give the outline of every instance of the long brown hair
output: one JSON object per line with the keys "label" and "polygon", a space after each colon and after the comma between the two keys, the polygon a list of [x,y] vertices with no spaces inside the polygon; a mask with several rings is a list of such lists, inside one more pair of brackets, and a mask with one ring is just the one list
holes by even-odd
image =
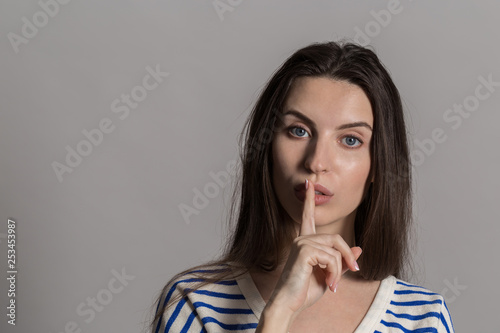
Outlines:
{"label": "long brown hair", "polygon": [[156,313],[151,326],[153,330],[160,324],[162,315],[167,307],[179,299],[164,299],[172,285],[178,278],[188,273],[198,274],[201,282],[195,288],[185,291],[183,296],[207,284],[220,281],[228,277],[232,272],[228,265],[237,266],[242,274],[253,268],[271,271],[286,260],[285,251],[297,235],[293,225],[284,221],[292,221],[278,201],[272,185],[272,144],[273,134],[279,126],[281,112],[292,84],[298,77],[324,77],[357,85],[362,89],[370,101],[374,118],[373,135],[370,147],[372,161],[369,177],[373,179],[366,196],[358,207],[355,220],[355,243],[364,250],[358,261],[360,268],[359,274],[368,280],[381,280],[390,275],[406,280],[407,269],[411,269],[411,259],[409,251],[410,228],[412,219],[411,170],[403,109],[399,93],[387,71],[372,50],[352,43],[315,43],[298,50],[286,60],[268,81],[249,116],[239,139],[241,172],[233,191],[229,220],[238,215],[235,226],[221,256],[217,259],[178,273],[168,282],[158,298]]}

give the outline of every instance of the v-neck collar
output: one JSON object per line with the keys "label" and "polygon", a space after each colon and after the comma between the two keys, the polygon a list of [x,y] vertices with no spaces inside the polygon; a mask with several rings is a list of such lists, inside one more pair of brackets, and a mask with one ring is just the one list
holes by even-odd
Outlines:
{"label": "v-neck collar", "polygon": [[[354,332],[354,333],[369,332],[373,331],[375,327],[380,321],[388,306],[393,293],[396,280],[394,276],[390,275],[381,281],[381,282],[375,297],[370,307],[365,316]],[[249,272],[247,272],[235,279],[249,306],[258,320],[260,320],[260,317],[266,305]]]}

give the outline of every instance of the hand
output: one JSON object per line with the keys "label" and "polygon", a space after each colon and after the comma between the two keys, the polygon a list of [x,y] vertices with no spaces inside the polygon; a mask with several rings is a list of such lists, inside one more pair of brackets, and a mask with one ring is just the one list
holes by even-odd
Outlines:
{"label": "hand", "polygon": [[350,247],[339,234],[316,234],[314,217],[315,205],[315,198],[314,185],[310,180],[306,192],[302,220],[299,236],[293,241],[289,255],[280,278],[267,305],[280,309],[279,313],[287,312],[291,314],[291,322],[298,313],[318,301],[329,288],[333,293],[341,277],[347,270],[357,271],[359,269],[356,262],[362,251],[360,247]]}

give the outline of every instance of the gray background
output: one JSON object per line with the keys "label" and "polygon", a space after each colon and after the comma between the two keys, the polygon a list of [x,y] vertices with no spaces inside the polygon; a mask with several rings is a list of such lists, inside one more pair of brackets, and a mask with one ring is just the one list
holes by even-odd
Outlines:
{"label": "gray background", "polygon": [[[221,0],[228,10],[219,16],[212,1],[74,1],[59,5],[59,10],[44,23],[41,4],[34,1],[1,1],[0,6],[0,101],[0,223],[1,276],[7,276],[7,218],[17,221],[17,326],[7,325],[7,280],[0,281],[0,331],[5,332],[63,332],[74,325],[84,332],[141,332],[155,295],[174,273],[215,257],[222,243],[231,182],[216,183],[212,175],[221,174],[238,158],[237,137],[261,88],[274,70],[295,50],[314,42],[356,37],[357,31],[363,31],[398,85],[406,108],[414,158],[416,235],[414,282],[445,295],[457,332],[493,332],[500,288],[493,287],[498,277],[498,190],[500,182],[499,86],[479,88],[483,101],[474,97],[481,77],[500,83],[499,1],[401,1],[394,14],[378,23],[376,13],[390,9],[387,1],[261,1]],[[94,129],[107,117],[114,127],[70,173],[64,173],[60,182],[51,163],[65,163],[67,145],[73,149],[86,138],[81,131]],[[169,74],[122,120],[110,105],[124,94],[141,93],[143,78],[157,66]],[[182,205],[194,207],[195,192],[207,190],[212,197],[187,220],[179,212]],[[15,49],[8,36],[23,36],[23,26],[36,19],[40,28]],[[447,110],[466,102],[473,111],[446,121]],[[93,317],[87,301],[94,297],[106,303]],[[129,275],[125,286],[114,280],[113,270]],[[430,143],[434,131],[440,131],[438,142]]]}

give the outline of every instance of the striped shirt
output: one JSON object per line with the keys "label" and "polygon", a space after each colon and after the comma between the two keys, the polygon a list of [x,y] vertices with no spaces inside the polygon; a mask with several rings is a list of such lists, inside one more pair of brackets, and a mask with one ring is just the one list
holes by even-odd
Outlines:
{"label": "striped shirt", "polygon": [[[264,308],[266,304],[248,272],[241,276],[207,285],[191,293],[167,309],[156,326],[156,332],[243,332],[250,333],[255,331]],[[405,282],[390,275],[382,281],[375,297],[367,313],[357,328],[354,333],[371,332],[454,332],[452,321],[444,299],[441,295],[419,286]],[[168,287],[166,295],[162,295],[162,305],[200,279],[187,274],[171,283]]]}

